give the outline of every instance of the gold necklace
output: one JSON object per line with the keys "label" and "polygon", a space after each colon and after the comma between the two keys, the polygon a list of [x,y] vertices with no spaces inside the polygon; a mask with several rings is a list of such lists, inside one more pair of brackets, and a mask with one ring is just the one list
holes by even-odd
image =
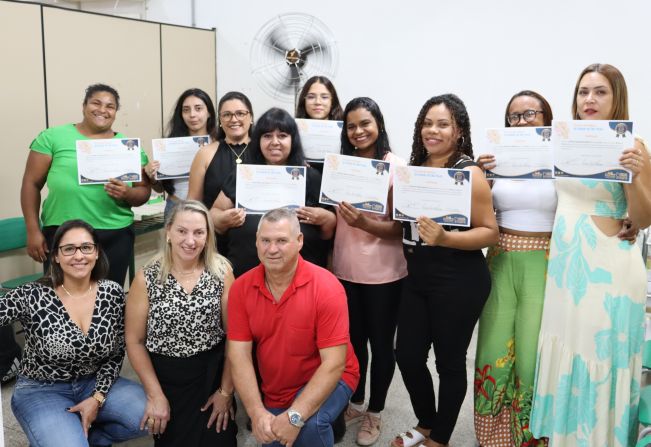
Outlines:
{"label": "gold necklace", "polygon": [[196,273],[197,269],[196,265],[192,270],[188,272],[184,272],[174,269],[172,269],[173,272],[183,276],[187,276]]}
{"label": "gold necklace", "polygon": [[[77,298],[82,298],[89,294],[91,291],[93,286],[91,282],[91,284],[88,290],[83,294],[78,296]],[[62,288],[70,298],[75,298],[65,287],[62,283],[61,285]]]}
{"label": "gold necklace", "polygon": [[248,147],[248,144],[249,143],[245,144],[244,148],[239,154],[238,156],[237,152],[230,146],[231,145],[225,141],[227,140],[224,140],[224,142],[229,148],[235,156],[236,158],[235,162],[238,164],[241,164],[242,162],[242,156]]}

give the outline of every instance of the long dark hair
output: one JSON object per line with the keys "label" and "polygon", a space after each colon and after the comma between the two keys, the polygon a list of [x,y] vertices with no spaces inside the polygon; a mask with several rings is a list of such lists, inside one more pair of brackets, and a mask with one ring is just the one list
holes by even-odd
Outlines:
{"label": "long dark hair", "polygon": [[301,166],[305,165],[305,157],[303,151],[298,128],[294,119],[288,112],[283,109],[277,108],[271,108],[264,113],[258,120],[253,133],[249,147],[249,158],[248,162],[252,164],[267,164],[260,147],[260,140],[263,134],[277,130],[291,135],[291,151],[285,164],[289,166]]}
{"label": "long dark hair", "polygon": [[313,76],[306,81],[299,95],[295,116],[297,118],[311,118],[307,114],[305,106],[306,97],[312,85],[318,83],[324,85],[331,95],[331,106],[327,120],[341,120],[343,116],[343,111],[335,88],[332,82],[326,76]]}
{"label": "long dark hair", "polygon": [[[209,95],[204,91],[198,88],[190,88],[183,92],[179,97],[176,102],[173,114],[166,127],[166,138],[181,137],[185,137],[189,136],[189,129],[182,116],[184,101],[189,97],[194,96],[201,100],[205,105],[209,115],[206,125],[207,132],[213,141],[217,140],[216,123],[216,115],[214,105]],[[174,180],[166,179],[161,181],[164,191],[171,195],[175,193]]]}
{"label": "long dark hair", "polygon": [[[230,91],[222,96],[218,103],[218,114],[221,113],[222,106],[226,101],[233,100],[238,100],[244,103],[251,117],[252,123],[254,119],[253,109],[251,102],[248,97],[244,94],[240,92],[236,91]],[[226,135],[221,125],[217,130],[217,140],[225,140]],[[253,129],[253,124],[249,127],[248,134],[250,138],[252,135]]]}
{"label": "long dark hair", "polygon": [[508,103],[506,107],[505,114],[505,127],[511,127],[508,118],[510,106],[515,99],[519,97],[526,96],[531,97],[539,101],[540,103],[543,114],[543,126],[551,126],[553,115],[551,107],[547,100],[543,96],[538,93],[534,91],[528,90],[524,90],[519,92],[512,96]]}
{"label": "long dark hair", "polygon": [[469,117],[465,105],[462,100],[452,93],[431,97],[422,107],[415,122],[413,138],[412,151],[410,158],[410,165],[419,166],[423,164],[428,157],[428,153],[423,142],[421,133],[425,117],[430,109],[434,106],[442,104],[449,110],[454,123],[460,132],[455,152],[449,157],[444,167],[452,167],[464,155],[473,158],[470,124]]}
{"label": "long dark hair", "polygon": [[107,277],[109,270],[109,265],[107,257],[102,249],[95,229],[85,221],[76,219],[77,220],[69,220],[60,225],[55,233],[49,255],[49,267],[48,271],[42,281],[54,288],[56,288],[63,283],[64,275],[59,263],[56,262],[56,257],[59,252],[60,241],[67,232],[73,229],[80,228],[86,230],[91,236],[96,247],[97,260],[91,272],[91,280],[98,281]]}
{"label": "long dark hair", "polygon": [[370,98],[366,97],[357,97],[348,102],[344,110],[343,125],[341,136],[341,155],[355,155],[355,148],[348,138],[347,132],[348,118],[349,113],[360,108],[363,108],[370,112],[376,122],[378,129],[378,137],[375,143],[375,153],[373,158],[378,159],[383,159],[387,152],[391,152],[388,135],[386,129],[383,116],[378,104]]}
{"label": "long dark hair", "polygon": [[178,137],[184,137],[189,136],[189,130],[182,116],[184,101],[189,97],[194,96],[201,100],[206,106],[209,116],[206,125],[207,131],[210,137],[213,141],[217,139],[216,126],[216,117],[214,105],[209,95],[204,91],[198,88],[190,88],[181,94],[176,103],[172,117],[167,125],[167,138]]}

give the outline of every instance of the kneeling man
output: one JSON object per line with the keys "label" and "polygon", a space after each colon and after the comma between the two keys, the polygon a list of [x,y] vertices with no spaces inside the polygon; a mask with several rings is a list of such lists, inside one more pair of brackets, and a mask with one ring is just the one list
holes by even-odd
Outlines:
{"label": "kneeling man", "polygon": [[[235,386],[252,420],[253,433],[258,441],[272,446],[283,445],[301,447],[331,447],[334,443],[332,423],[346,406],[359,381],[359,366],[349,339],[349,325],[346,296],[343,287],[330,272],[306,261],[298,254],[304,242],[298,219],[292,210],[281,208],[266,213],[260,221],[256,238],[257,251],[261,264],[238,278],[231,286],[228,307],[228,356]],[[264,404],[261,399],[253,365],[254,354],[260,373]],[[253,354],[253,342],[257,346]]]}

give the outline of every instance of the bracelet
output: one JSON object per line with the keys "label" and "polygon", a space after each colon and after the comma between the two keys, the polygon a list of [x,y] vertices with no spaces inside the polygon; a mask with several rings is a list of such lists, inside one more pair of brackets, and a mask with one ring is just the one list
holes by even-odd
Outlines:
{"label": "bracelet", "polygon": [[99,408],[102,408],[106,400],[106,397],[101,393],[97,391],[91,396],[91,397],[99,403]]}
{"label": "bracelet", "polygon": [[235,392],[229,393],[225,392],[220,386],[217,391],[219,394],[225,397],[232,397],[234,393]]}

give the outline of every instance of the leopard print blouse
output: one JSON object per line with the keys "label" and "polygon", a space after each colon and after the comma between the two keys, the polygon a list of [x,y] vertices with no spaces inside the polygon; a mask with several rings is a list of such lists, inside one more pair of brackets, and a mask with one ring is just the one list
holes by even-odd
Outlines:
{"label": "leopard print blouse", "polygon": [[4,297],[0,299],[0,326],[9,324],[14,321],[20,321],[25,331],[25,347],[20,366],[20,374],[33,380],[44,381],[70,381],[83,376],[96,375],[96,390],[106,395],[119,374],[124,358],[124,310],[125,302],[124,291],[117,283],[107,280],[99,280],[98,285],[95,306],[90,326],[87,335],[72,321],[54,289],[47,285],[37,282],[29,283],[11,291]]}
{"label": "leopard print blouse", "polygon": [[147,327],[146,348],[151,352],[171,357],[184,358],[212,349],[225,338],[222,321],[221,299],[224,289],[224,280],[215,277],[207,271],[203,271],[192,291],[189,295],[171,273],[162,285],[157,280],[161,263],[157,261],[144,269],[149,305]]}

